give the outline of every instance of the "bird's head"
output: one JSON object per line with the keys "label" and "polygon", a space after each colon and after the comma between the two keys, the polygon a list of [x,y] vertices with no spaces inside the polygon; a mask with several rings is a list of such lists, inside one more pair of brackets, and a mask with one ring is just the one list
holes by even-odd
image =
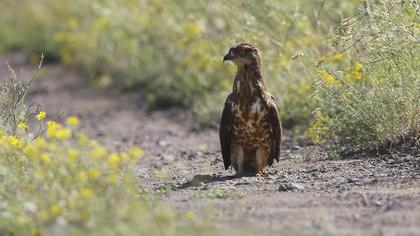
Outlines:
{"label": "bird's head", "polygon": [[239,68],[248,65],[255,64],[259,66],[260,66],[261,62],[261,58],[260,54],[258,50],[254,45],[247,43],[239,43],[239,44],[229,49],[228,53],[224,56],[223,61],[227,61],[229,60],[235,63],[238,67]]}

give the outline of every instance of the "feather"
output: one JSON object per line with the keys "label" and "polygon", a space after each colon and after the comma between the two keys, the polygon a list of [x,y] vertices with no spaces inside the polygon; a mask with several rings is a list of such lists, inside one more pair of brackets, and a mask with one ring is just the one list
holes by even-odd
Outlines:
{"label": "feather", "polygon": [[225,104],[222,115],[219,130],[219,135],[222,153],[223,160],[225,169],[227,170],[231,164],[231,157],[230,159],[231,151],[231,131],[233,122],[233,116],[231,108],[231,104],[230,102],[231,96],[229,96],[226,101]]}
{"label": "feather", "polygon": [[278,114],[278,110],[273,98],[270,98],[268,102],[268,113],[269,123],[271,131],[271,135],[270,139],[272,140],[271,145],[271,152],[269,156],[268,164],[271,166],[273,162],[273,160],[275,160],[279,163],[280,149],[281,137],[282,131],[280,119]]}

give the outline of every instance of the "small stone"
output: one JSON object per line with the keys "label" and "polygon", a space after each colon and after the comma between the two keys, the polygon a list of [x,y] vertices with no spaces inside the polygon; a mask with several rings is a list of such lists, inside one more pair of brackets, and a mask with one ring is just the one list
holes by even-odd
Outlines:
{"label": "small stone", "polygon": [[349,183],[354,183],[358,181],[358,179],[356,178],[348,178],[347,181]]}
{"label": "small stone", "polygon": [[374,201],[373,204],[378,207],[382,206],[383,205],[382,202],[378,201]]}
{"label": "small stone", "polygon": [[299,150],[301,147],[298,145],[293,145],[292,148],[292,150]]}
{"label": "small stone", "polygon": [[312,171],[311,176],[315,177],[319,177],[319,174],[317,172],[313,172]]}
{"label": "small stone", "polygon": [[302,191],[304,190],[304,186],[302,184],[296,183],[291,183],[287,182],[285,183],[281,183],[279,187],[278,191]]}
{"label": "small stone", "polygon": [[161,140],[157,143],[161,146],[166,146],[169,144],[165,141]]}

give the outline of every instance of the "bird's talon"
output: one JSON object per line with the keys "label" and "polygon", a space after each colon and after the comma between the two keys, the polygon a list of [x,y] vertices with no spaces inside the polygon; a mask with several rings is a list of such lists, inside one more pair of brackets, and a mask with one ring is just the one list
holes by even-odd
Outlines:
{"label": "bird's talon", "polygon": [[269,174],[262,170],[260,171],[259,171],[258,175],[262,177],[267,177],[268,175]]}

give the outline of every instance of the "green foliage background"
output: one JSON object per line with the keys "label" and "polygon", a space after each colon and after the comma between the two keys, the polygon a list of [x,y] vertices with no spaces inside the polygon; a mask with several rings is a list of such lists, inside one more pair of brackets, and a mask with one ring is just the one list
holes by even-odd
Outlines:
{"label": "green foliage background", "polygon": [[[55,59],[83,70],[95,85],[106,87],[115,82],[123,89],[140,91],[149,104],[155,107],[177,107],[188,111],[195,119],[198,125],[217,125],[222,105],[231,88],[235,69],[232,64],[222,64],[222,58],[229,48],[239,42],[251,42],[261,50],[263,57],[263,73],[269,90],[276,98],[285,128],[295,127],[294,131],[301,133],[311,126],[307,133],[316,141],[323,140],[344,141],[337,136],[348,134],[326,133],[325,130],[349,130],[347,126],[352,126],[352,134],[369,129],[353,123],[343,122],[351,119],[352,112],[348,110],[345,120],[331,119],[339,110],[326,107],[317,91],[333,91],[337,88],[322,88],[322,83],[317,83],[320,71],[330,74],[334,80],[358,62],[362,65],[364,73],[372,67],[381,68],[369,76],[378,82],[386,74],[387,66],[391,65],[391,57],[378,61],[377,53],[392,52],[396,61],[410,60],[414,64],[406,71],[392,70],[392,76],[398,78],[410,73],[413,80],[411,85],[418,88],[418,59],[405,56],[418,54],[418,18],[419,4],[412,1],[379,0],[329,0],[273,1],[269,0],[253,1],[197,1],[101,0],[83,1],[41,0],[37,1],[21,0],[19,4],[12,0],[3,0],[0,4],[0,46],[3,50],[22,49],[34,58],[44,51],[50,61]],[[416,105],[409,105],[411,111],[402,110],[401,106],[391,108],[403,114],[415,113]],[[404,44],[398,44],[406,39],[411,40],[410,52],[406,53]],[[323,123],[317,118],[320,113],[331,121]],[[418,101],[418,91],[410,95],[410,101]],[[355,109],[364,115],[362,105],[353,104]],[[392,116],[385,119],[394,124],[400,121]],[[389,108],[374,106],[378,114]],[[372,118],[370,122],[382,122],[385,117],[380,119]],[[372,36],[359,39],[366,32],[370,32]],[[330,105],[340,103],[336,98],[332,98]],[[369,88],[362,87],[352,88],[362,92]],[[418,119],[413,121],[418,127]],[[385,127],[382,132],[389,132]],[[360,120],[367,118],[361,115]],[[355,23],[358,27],[352,28]]]}
{"label": "green foliage background", "polygon": [[[236,43],[244,41],[256,44],[263,54],[264,74],[271,91],[279,102],[284,119],[291,122],[305,122],[310,112],[304,99],[308,97],[309,81],[302,64],[314,62],[316,57],[333,50],[324,38],[328,33],[332,33],[342,17],[350,16],[356,9],[358,1],[193,1],[156,1],[140,0],[62,1],[48,0],[34,1],[24,0],[17,4],[13,1],[7,0],[1,3],[0,39],[2,48],[23,48],[36,56],[42,51],[46,53],[48,58],[57,58],[64,63],[82,67],[98,84],[107,83],[110,76],[116,81],[127,88],[141,88],[150,103],[159,106],[191,107],[202,123],[215,122],[224,98],[230,89],[234,70],[233,65],[224,65],[221,60],[226,51]],[[291,60],[292,56],[305,54],[304,60]]]}

